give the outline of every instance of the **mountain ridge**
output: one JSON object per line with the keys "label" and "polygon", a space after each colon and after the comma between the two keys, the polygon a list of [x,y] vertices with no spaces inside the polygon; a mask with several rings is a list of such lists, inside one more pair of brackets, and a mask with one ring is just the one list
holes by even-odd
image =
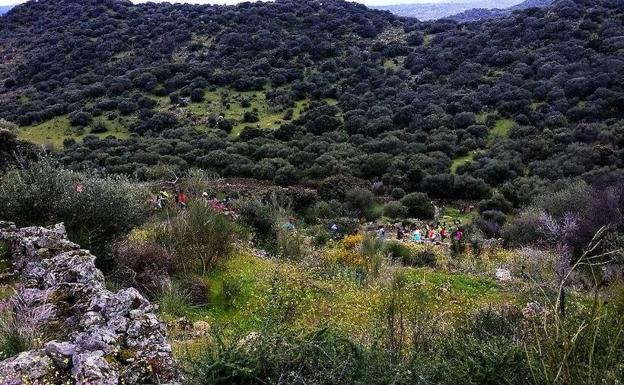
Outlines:
{"label": "mountain ridge", "polygon": [[552,5],[554,0],[526,0],[521,3],[504,9],[496,8],[487,9],[485,8],[475,8],[464,11],[460,13],[449,16],[448,18],[460,22],[468,22],[496,18],[501,18],[509,16],[512,12],[532,8],[543,8]]}
{"label": "mountain ridge", "polygon": [[371,6],[371,8],[389,11],[399,16],[412,17],[425,21],[445,18],[475,8],[484,8],[491,9],[500,7],[502,2],[503,7],[510,7],[518,3],[520,0],[507,0],[503,2],[499,1],[484,0],[480,0],[476,2],[463,2],[422,3],[406,4],[399,4],[383,6]]}
{"label": "mountain ridge", "polygon": [[0,6],[0,15],[2,15],[6,13],[15,6],[11,5],[7,5],[9,6]]}

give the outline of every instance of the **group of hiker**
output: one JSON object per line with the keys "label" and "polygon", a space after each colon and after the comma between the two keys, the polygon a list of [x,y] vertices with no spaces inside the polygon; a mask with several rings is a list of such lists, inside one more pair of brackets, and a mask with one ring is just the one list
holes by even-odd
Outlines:
{"label": "group of hiker", "polygon": [[[224,199],[220,200],[215,196],[211,197],[207,192],[202,192],[201,201],[205,206],[209,207],[218,213],[225,214],[229,214],[230,197],[226,196]],[[172,196],[166,189],[162,189],[156,196],[154,200],[155,209],[162,209],[166,207]],[[173,192],[173,201],[180,210],[186,210],[188,203],[188,198],[182,189],[176,189],[174,193]]]}
{"label": "group of hiker", "polygon": [[[156,209],[161,209],[166,207],[172,196],[169,192],[164,189],[157,194],[155,198],[154,203]],[[181,190],[176,190],[174,194],[174,201],[177,207],[181,209],[186,209],[188,203],[188,199],[185,193]]]}
{"label": "group of hiker", "polygon": [[[401,225],[396,226],[396,240],[403,241],[411,241],[415,243],[423,243],[440,244],[445,242],[450,239],[451,241],[458,242],[463,241],[464,233],[461,226],[461,221],[455,221],[454,226],[449,226],[445,223],[427,224],[425,229],[421,230],[417,225]],[[376,232],[377,237],[384,239],[387,237],[386,228],[380,225]]]}
{"label": "group of hiker", "polygon": [[[446,222],[433,224],[429,222],[424,229],[415,224],[410,225],[402,224],[393,225],[391,231],[396,231],[395,240],[406,242],[437,244],[443,244],[450,240],[452,242],[461,242],[464,237],[464,232],[462,228],[460,220],[455,220],[452,226],[448,226]],[[235,215],[230,208],[230,197],[228,196],[221,200],[205,192],[201,193],[201,201],[206,206],[218,213],[228,215]],[[166,207],[171,200],[172,194],[163,188],[159,192],[154,199],[154,204],[156,209],[162,209]],[[173,194],[173,200],[176,206],[181,210],[186,210],[188,203],[188,198],[182,189],[176,189]],[[338,224],[334,223],[329,226],[330,235],[332,239],[341,239]],[[283,228],[288,231],[294,231],[296,220],[290,216],[283,224]],[[377,237],[385,240],[388,236],[387,231],[385,226],[379,225],[375,232]],[[82,191],[84,187],[80,184],[76,187],[76,191]]]}

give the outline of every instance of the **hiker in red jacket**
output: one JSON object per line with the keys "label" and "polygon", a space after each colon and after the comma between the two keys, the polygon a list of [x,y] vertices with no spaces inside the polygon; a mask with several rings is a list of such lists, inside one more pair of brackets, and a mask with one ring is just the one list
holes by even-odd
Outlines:
{"label": "hiker in red jacket", "polygon": [[183,191],[181,190],[177,193],[176,198],[176,202],[180,207],[181,209],[185,209],[187,206],[187,198]]}

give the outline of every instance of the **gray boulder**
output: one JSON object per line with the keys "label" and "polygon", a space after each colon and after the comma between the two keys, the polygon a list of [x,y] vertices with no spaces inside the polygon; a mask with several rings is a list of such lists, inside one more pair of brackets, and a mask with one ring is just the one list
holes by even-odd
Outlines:
{"label": "gray boulder", "polygon": [[35,227],[18,228],[10,222],[0,222],[0,241],[9,243],[12,256],[13,276],[23,282],[30,298],[34,298],[37,305],[48,302],[54,309],[56,322],[62,325],[55,340],[50,341],[38,350],[28,351],[0,362],[0,384],[47,383],[108,384],[181,384],[183,380],[173,359],[164,324],[155,316],[155,307],[135,289],[127,289],[114,293],[105,289],[103,273],[95,267],[95,256],[67,239],[63,225],[57,225],[51,228]]}

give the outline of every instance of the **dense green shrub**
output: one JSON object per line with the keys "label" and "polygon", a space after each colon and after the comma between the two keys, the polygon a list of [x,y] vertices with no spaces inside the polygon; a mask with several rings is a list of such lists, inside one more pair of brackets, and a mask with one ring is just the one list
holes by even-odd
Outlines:
{"label": "dense green shrub", "polygon": [[246,111],[243,116],[243,121],[247,123],[254,123],[259,121],[259,119],[257,113],[250,111]]}
{"label": "dense green shrub", "polygon": [[144,240],[138,241],[126,240],[117,244],[114,250],[114,254],[115,269],[114,278],[115,282],[125,287],[134,287],[151,296],[153,296],[160,292],[171,276],[177,269],[175,258],[172,252],[151,240]]}
{"label": "dense green shrub", "polygon": [[11,249],[10,244],[6,241],[0,241],[0,261],[8,260],[11,256]]}
{"label": "dense green shrub", "polygon": [[261,240],[267,240],[272,236],[273,236],[279,227],[278,220],[279,222],[278,214],[275,207],[270,204],[265,203],[258,199],[252,199],[239,201],[236,208],[243,222],[249,226],[254,231],[256,236]]}
{"label": "dense green shrub", "polygon": [[69,117],[71,125],[76,126],[85,126],[89,124],[92,120],[93,116],[89,113],[84,111],[78,111],[80,112],[75,112],[71,113]]}
{"label": "dense green shrub", "polygon": [[391,194],[392,198],[397,199],[397,200],[402,198],[406,193],[404,189],[400,188],[394,188],[393,190],[392,188]]}
{"label": "dense green shrub", "polygon": [[479,217],[475,220],[475,224],[476,228],[489,237],[497,237],[500,235],[501,229],[507,219],[504,213],[500,211],[494,210],[488,210],[480,213]]}
{"label": "dense green shrub", "polygon": [[366,183],[362,180],[357,178],[339,175],[324,179],[319,186],[318,191],[319,195],[322,199],[327,201],[334,200],[344,201],[347,193],[355,188],[366,188]]}
{"label": "dense green shrub", "polygon": [[235,245],[244,235],[242,229],[235,223],[223,215],[217,213],[209,207],[198,202],[191,202],[187,209],[179,213],[158,230],[156,237],[157,242],[172,252],[174,256],[176,269],[185,273],[205,273],[219,263],[227,259],[235,249]]}
{"label": "dense green shrub", "polygon": [[408,211],[407,207],[400,202],[396,201],[392,201],[385,204],[383,210],[384,215],[389,218],[394,219],[402,219],[407,217]]}
{"label": "dense green shrub", "polygon": [[520,385],[530,382],[528,367],[523,349],[505,340],[496,339],[484,341],[463,337],[451,338],[432,353],[424,354],[419,352],[399,360],[387,350],[377,346],[366,347],[329,329],[322,329],[313,333],[296,336],[284,331],[280,333],[271,331],[251,334],[234,343],[227,344],[222,342],[218,347],[204,352],[193,361],[191,377],[195,384],[214,384],[301,383],[317,385],[342,384],[396,384],[400,385],[417,384],[455,385],[459,384],[480,385]]}
{"label": "dense green shrub", "polygon": [[109,249],[111,240],[145,221],[149,213],[149,194],[145,186],[136,183],[123,176],[104,176],[88,173],[80,173],[68,170],[47,158],[21,168],[8,171],[0,181],[0,212],[5,220],[13,221],[20,225],[49,225],[60,222],[65,222],[70,239],[93,251],[99,258],[98,263],[101,268],[110,271]]}
{"label": "dense green shrub", "polygon": [[462,332],[470,335],[480,340],[488,340],[498,338],[503,338],[512,341],[519,341],[524,337],[522,329],[523,315],[521,309],[511,306],[505,306],[498,308],[489,306],[475,312],[463,328]]}
{"label": "dense green shrub", "polygon": [[393,260],[401,262],[407,265],[406,261],[411,261],[415,255],[415,251],[408,246],[401,242],[397,241],[387,241],[384,246],[385,247],[385,251]]}
{"label": "dense green shrub", "polygon": [[428,247],[423,248],[423,247],[414,248],[409,246],[404,243],[396,241],[387,241],[385,244],[385,252],[390,255],[393,260],[401,262],[404,266],[422,267],[426,266],[433,267],[436,265],[437,256],[433,249]]}
{"label": "dense green shrub", "polygon": [[435,214],[435,210],[429,198],[426,194],[422,193],[411,193],[406,195],[402,198],[400,202],[408,209],[408,215],[411,217],[423,219],[432,219]]}
{"label": "dense green shrub", "polygon": [[348,191],[345,196],[345,203],[348,209],[353,210],[358,217],[365,215],[370,209],[374,201],[374,197],[373,193],[369,190],[364,188],[355,188]]}
{"label": "dense green shrub", "polygon": [[412,259],[405,261],[407,265],[421,267],[425,266],[432,267],[436,265],[437,260],[437,256],[433,249],[428,248],[424,248],[424,249],[416,251]]}
{"label": "dense green shrub", "polygon": [[277,233],[276,246],[276,251],[280,258],[291,261],[302,261],[310,252],[306,246],[305,237],[297,232],[284,229],[280,229]]}
{"label": "dense green shrub", "polygon": [[501,231],[501,235],[508,245],[523,245],[532,244],[538,242],[540,238],[539,229],[539,220],[540,212],[535,209],[527,209],[521,213],[512,221],[506,224]]}
{"label": "dense green shrub", "polygon": [[484,237],[482,232],[478,229],[474,229],[470,234],[468,238],[468,242],[470,243],[471,250],[474,257],[480,257],[483,250]]}
{"label": "dense green shrub", "polygon": [[531,376],[524,348],[513,344],[510,340],[495,338],[484,341],[459,335],[454,338],[448,339],[442,345],[434,361],[434,369],[430,380],[436,384],[497,385],[525,384],[531,381]]}
{"label": "dense green shrub", "polygon": [[196,88],[190,91],[190,100],[193,102],[200,102],[204,100],[204,90],[200,88]]}
{"label": "dense green shrub", "polygon": [[354,384],[358,383],[377,384],[388,383],[394,374],[387,369],[395,367],[383,353],[366,349],[330,330],[323,329],[315,333],[299,336],[277,333],[251,335],[242,339],[239,345],[221,345],[217,351],[204,353],[198,361],[194,362],[193,379],[197,384],[256,384],[261,383],[274,384],[283,382],[288,383],[323,384]]}
{"label": "dense green shrub", "polygon": [[308,217],[312,219],[332,219],[347,216],[347,212],[344,207],[339,201],[335,200],[329,201],[320,201],[314,204],[308,211]]}
{"label": "dense green shrub", "polygon": [[179,282],[180,290],[191,305],[197,306],[198,305],[207,305],[210,301],[210,287],[203,278],[194,276],[183,279]]}
{"label": "dense green shrub", "polygon": [[478,205],[479,212],[484,213],[482,212],[496,210],[505,213],[509,213],[513,208],[513,204],[505,199],[503,195],[499,193],[494,193],[490,199],[480,201]]}

